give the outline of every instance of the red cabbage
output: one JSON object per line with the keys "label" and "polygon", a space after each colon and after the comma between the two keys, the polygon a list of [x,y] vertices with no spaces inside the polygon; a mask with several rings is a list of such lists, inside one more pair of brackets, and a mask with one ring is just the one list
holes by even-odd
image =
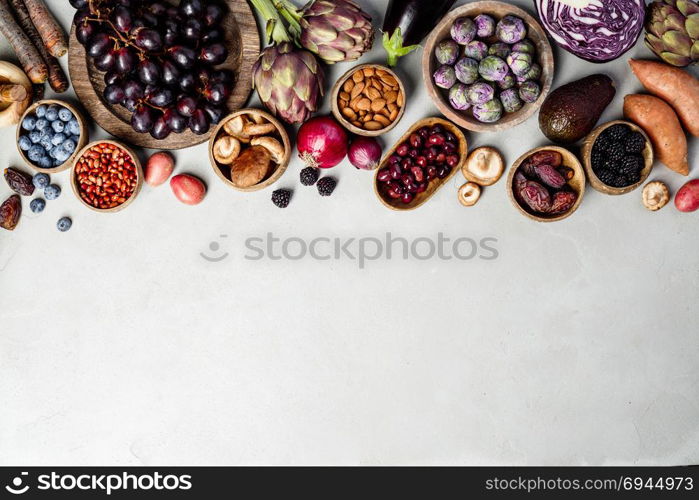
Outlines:
{"label": "red cabbage", "polygon": [[643,28],[645,9],[645,0],[535,0],[536,6],[541,22],[545,29],[558,45],[575,55],[588,61],[600,63],[616,59],[631,48],[636,42]]}

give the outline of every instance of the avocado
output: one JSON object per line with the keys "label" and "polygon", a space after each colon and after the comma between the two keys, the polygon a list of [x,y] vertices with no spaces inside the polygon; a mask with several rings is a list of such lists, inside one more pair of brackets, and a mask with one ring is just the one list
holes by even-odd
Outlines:
{"label": "avocado", "polygon": [[611,102],[616,92],[614,83],[608,76],[601,74],[594,74],[578,80],[568,83],[556,89],[547,97],[542,106],[539,115],[539,126],[544,135],[554,142],[566,144],[573,143],[586,136],[594,127],[605,109]]}

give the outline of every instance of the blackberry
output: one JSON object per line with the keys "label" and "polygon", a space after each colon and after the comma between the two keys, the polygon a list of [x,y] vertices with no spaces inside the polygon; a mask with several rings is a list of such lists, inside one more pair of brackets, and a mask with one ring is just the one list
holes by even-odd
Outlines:
{"label": "blackberry", "polygon": [[625,149],[627,153],[633,153],[640,154],[644,149],[646,144],[646,140],[644,136],[639,132],[633,132],[625,139]]}
{"label": "blackberry", "polygon": [[598,148],[594,147],[593,148],[591,155],[591,163],[594,169],[601,167],[603,163],[604,159],[604,155],[602,151]]}
{"label": "blackberry", "polygon": [[282,208],[286,208],[289,204],[291,197],[291,191],[283,189],[277,189],[272,194],[272,201],[277,207]]}
{"label": "blackberry", "polygon": [[643,169],[644,165],[644,161],[641,157],[637,156],[626,156],[620,163],[619,173],[620,173],[629,177],[634,174],[639,173]]}
{"label": "blackberry", "polygon": [[607,140],[612,143],[616,143],[623,142],[629,134],[630,128],[626,125],[621,124],[617,124],[607,128],[600,134],[600,138]]}
{"label": "blackberry", "polygon": [[600,181],[605,184],[612,187],[616,176],[612,171],[606,169],[602,169],[597,172],[595,172]]}
{"label": "blackberry", "polygon": [[619,175],[615,175],[613,181],[611,185],[614,187],[623,187],[627,186],[631,184],[628,180],[626,176],[622,174],[617,174]]}
{"label": "blackberry", "polygon": [[301,183],[305,186],[310,186],[314,185],[317,181],[319,177],[319,169],[309,166],[301,170],[300,175],[300,179]]}
{"label": "blackberry", "polygon": [[636,172],[625,174],[625,175],[628,180],[629,184],[633,184],[637,183],[641,180],[641,176],[640,171],[634,171]]}
{"label": "blackberry", "polygon": [[616,162],[620,162],[626,155],[625,149],[623,144],[615,142],[608,145],[606,151],[607,156],[609,160]]}
{"label": "blackberry", "polygon": [[336,186],[337,182],[334,178],[330,177],[324,177],[318,181],[317,185],[318,191],[321,196],[330,196],[333,192]]}

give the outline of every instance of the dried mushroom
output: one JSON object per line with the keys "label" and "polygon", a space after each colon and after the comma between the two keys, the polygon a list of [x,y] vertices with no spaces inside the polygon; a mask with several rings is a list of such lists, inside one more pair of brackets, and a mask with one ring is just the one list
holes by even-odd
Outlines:
{"label": "dried mushroom", "polygon": [[500,179],[504,171],[504,162],[502,157],[498,151],[490,147],[481,147],[472,151],[469,155],[462,169],[462,173],[466,179],[481,186],[488,186],[493,184]]}
{"label": "dried mushroom", "polygon": [[645,185],[642,192],[642,198],[644,206],[651,211],[656,211],[662,208],[669,202],[670,196],[669,190],[666,184],[660,181],[652,181]]}

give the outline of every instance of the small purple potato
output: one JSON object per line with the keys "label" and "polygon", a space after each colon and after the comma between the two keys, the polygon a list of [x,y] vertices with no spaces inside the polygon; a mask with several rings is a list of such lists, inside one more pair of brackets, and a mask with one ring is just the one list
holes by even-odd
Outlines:
{"label": "small purple potato", "polygon": [[459,47],[457,43],[450,39],[445,39],[440,42],[435,49],[435,56],[438,62],[443,65],[453,65],[457,59],[459,54]]}
{"label": "small purple potato", "polygon": [[468,86],[462,83],[457,83],[449,90],[449,100],[451,107],[457,110],[467,110],[470,106],[468,99]]}
{"label": "small purple potato", "polygon": [[483,41],[475,40],[464,46],[464,56],[470,58],[480,61],[488,55],[488,47]]}
{"label": "small purple potato", "polygon": [[496,42],[490,46],[488,51],[488,55],[493,55],[498,57],[505,60],[510,53],[511,51],[510,45],[503,42]]}
{"label": "small purple potato", "polygon": [[472,84],[478,79],[479,73],[479,64],[476,60],[465,57],[458,60],[454,66],[456,77],[460,82],[467,84]]}
{"label": "small purple potato", "polygon": [[535,102],[539,97],[541,93],[541,89],[540,85],[536,82],[532,81],[526,81],[520,85],[519,90],[519,94],[521,99],[526,102],[531,103]]}
{"label": "small purple potato", "polygon": [[450,89],[456,82],[456,76],[455,71],[453,67],[448,65],[443,65],[436,70],[433,76],[435,84],[439,87],[445,89]]}
{"label": "small purple potato", "polygon": [[518,94],[518,90],[514,88],[510,88],[501,92],[499,97],[502,104],[505,112],[510,113],[516,112],[522,108],[523,103]]}
{"label": "small purple potato", "polygon": [[503,111],[503,107],[499,99],[494,99],[482,104],[475,105],[473,108],[473,115],[478,120],[485,123],[493,123],[498,121],[502,117]]}
{"label": "small purple potato", "polygon": [[481,14],[473,18],[477,29],[477,36],[481,38],[488,38],[494,35],[496,23],[494,19],[490,16],[486,14]]}
{"label": "small purple potato", "polygon": [[524,21],[520,18],[512,15],[507,15],[498,22],[496,26],[496,36],[501,41],[510,44],[514,44],[522,40],[526,37],[527,31]]}
{"label": "small purple potato", "polygon": [[477,31],[476,26],[472,19],[466,17],[462,17],[455,20],[450,31],[452,39],[460,45],[465,45],[474,40]]}
{"label": "small purple potato", "polygon": [[512,71],[516,76],[523,75],[528,72],[532,65],[532,56],[528,53],[512,51],[507,57],[507,63]]}
{"label": "small purple potato", "polygon": [[494,56],[487,56],[479,63],[479,73],[485,80],[494,82],[502,80],[508,74],[508,67],[506,62],[501,58]]}
{"label": "small purple potato", "polygon": [[477,82],[470,86],[468,90],[468,99],[471,105],[478,105],[483,104],[493,99],[495,94],[493,86],[487,83],[483,82]]}

